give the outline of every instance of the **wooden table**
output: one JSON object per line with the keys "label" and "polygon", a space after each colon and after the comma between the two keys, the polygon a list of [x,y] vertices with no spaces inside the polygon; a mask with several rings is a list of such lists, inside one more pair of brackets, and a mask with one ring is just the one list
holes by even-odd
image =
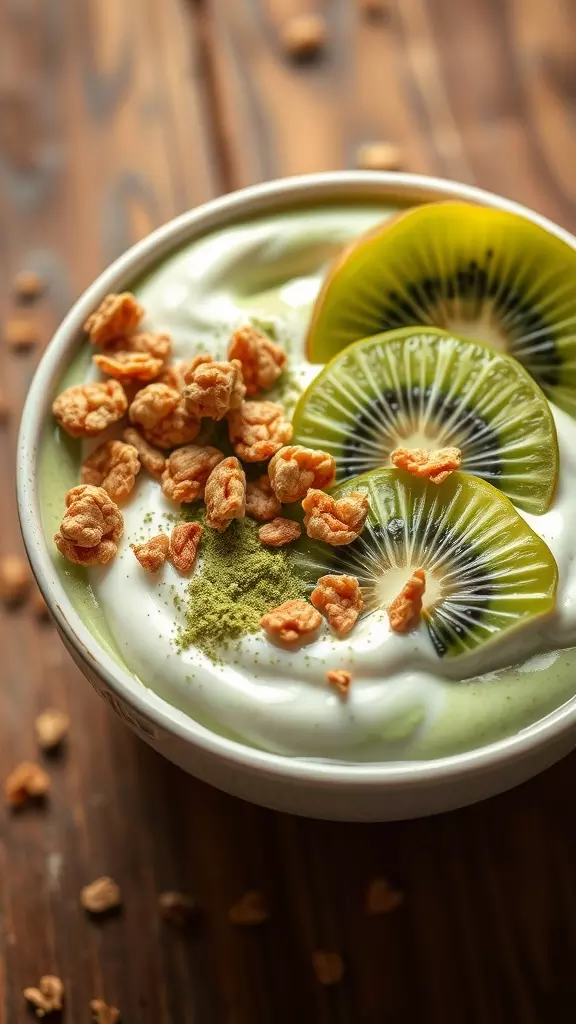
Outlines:
{"label": "wooden table", "polygon": [[[562,1024],[573,1019],[576,988],[576,820],[573,808],[576,755],[516,791],[473,808],[428,820],[364,826],[298,820],[241,803],[183,775],[133,737],[85,683],[50,626],[41,626],[26,608],[0,617],[0,757],[3,777],[21,759],[36,757],[33,718],[47,704],[67,709],[73,722],[67,756],[50,764],[54,792],[48,808],[14,816],[0,810],[0,1024],[19,1024],[29,1018],[20,991],[49,971],[66,982],[66,1022],[90,1021],[89,1000],[97,995],[120,1007],[127,1024],[292,1024],[296,1021],[329,1024],[463,1023]],[[0,6],[0,287],[4,317],[11,313],[10,278],[20,267],[38,269],[49,281],[49,294],[37,312],[44,338],[99,269],[158,224],[217,193],[279,175],[353,166],[357,144],[374,139],[394,140],[404,151],[406,169],[459,178],[519,199],[575,230],[576,4],[573,0],[389,0],[389,17],[380,23],[358,18],[353,0],[325,0],[330,45],[319,62],[297,68],[284,57],[278,36],[283,19],[299,10],[320,9],[319,0],[6,0]],[[0,348],[0,380],[14,408],[11,423],[0,431],[0,553],[20,550],[12,481],[18,413],[38,355],[19,356]],[[123,889],[124,913],[100,924],[88,920],[77,904],[80,886],[102,874],[114,875]],[[168,888],[194,893],[205,913],[193,929],[181,932],[160,921],[156,896]],[[235,929],[227,920],[227,908],[250,887],[266,890],[273,910],[269,924],[259,929]],[[367,917],[362,903],[369,879],[383,874],[406,892],[405,906],[383,917]],[[347,967],[343,984],[327,989],[315,982],[310,955],[317,947],[342,952]]]}

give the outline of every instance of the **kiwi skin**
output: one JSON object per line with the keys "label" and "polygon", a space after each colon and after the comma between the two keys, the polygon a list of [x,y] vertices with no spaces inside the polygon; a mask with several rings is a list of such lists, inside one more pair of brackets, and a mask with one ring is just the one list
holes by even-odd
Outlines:
{"label": "kiwi skin", "polygon": [[[463,470],[482,477],[506,494],[518,508],[535,515],[545,514],[552,504],[558,480],[559,458],[556,424],[550,407],[541,389],[523,366],[511,357],[497,352],[488,344],[466,341],[438,328],[424,327],[405,327],[356,342],[338,353],[326,364],[301,397],[293,415],[294,443],[326,450],[336,458],[339,480],[376,468],[379,462],[372,457],[362,465],[358,457],[349,462],[348,447],[353,447],[357,457],[362,430],[357,414],[352,425],[352,396],[364,390],[360,382],[356,388],[354,372],[350,366],[337,371],[340,363],[356,363],[362,375],[367,362],[375,379],[367,387],[372,401],[377,403],[377,392],[371,390],[379,380],[372,353],[379,344],[390,350],[389,362],[395,366],[394,378],[402,381],[402,369],[408,365],[420,370],[414,356],[420,345],[430,344],[429,366],[434,356],[438,368],[443,362],[442,346],[462,347],[459,364],[454,370],[454,379],[460,374],[473,385],[472,392],[478,398],[474,374],[483,368],[487,376],[498,375],[499,386],[514,384],[514,398],[510,406],[515,421],[518,417],[518,409],[525,411],[526,423],[532,423],[534,442],[522,455],[526,465],[516,472],[523,431],[517,426],[511,430],[501,415],[506,406],[498,406],[498,398],[490,403],[499,429],[492,432],[512,458],[512,462],[501,461],[497,468],[478,464],[479,450],[472,439],[470,447],[457,436],[445,437],[437,447],[455,445],[463,450]],[[335,392],[339,401],[332,414],[337,426],[331,424],[330,395]],[[347,423],[349,415],[351,428],[348,444],[343,442],[343,425]],[[391,447],[404,446],[401,435]],[[381,466],[391,465],[383,452]],[[474,412],[474,406],[463,406],[467,412]],[[414,384],[422,383],[419,371]]]}

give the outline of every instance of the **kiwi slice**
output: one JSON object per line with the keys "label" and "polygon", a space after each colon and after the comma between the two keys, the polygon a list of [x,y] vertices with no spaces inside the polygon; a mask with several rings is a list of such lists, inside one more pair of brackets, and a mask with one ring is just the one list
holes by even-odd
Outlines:
{"label": "kiwi slice", "polygon": [[493,641],[523,624],[554,610],[558,574],[555,561],[546,544],[531,530],[506,497],[488,483],[464,473],[455,473],[439,486],[395,469],[378,469],[334,487],[331,492],[337,499],[351,490],[366,490],[369,502],[369,513],[363,533],[354,543],[340,549],[302,538],[295,563],[311,588],[324,573],[343,573],[356,576],[362,589],[365,615],[390,604],[416,567],[426,571],[426,589],[422,613],[437,656],[456,657]]}
{"label": "kiwi slice", "polygon": [[325,367],[302,396],[294,413],[294,443],[330,452],[336,460],[338,481],[390,464],[390,453],[397,447],[433,449],[452,446],[462,449],[462,469],[494,484],[526,513],[543,514],[551,505],[557,480],[559,456],[554,419],[543,392],[518,362],[482,344],[465,341],[433,328],[405,328],[351,344]]}
{"label": "kiwi slice", "polygon": [[308,336],[308,359],[324,363],[352,341],[405,325],[428,325],[443,328],[458,335],[484,342],[519,359],[555,403],[576,416],[576,250],[535,223],[515,214],[456,202],[425,204],[397,215],[348,246],[331,267],[315,306]]}

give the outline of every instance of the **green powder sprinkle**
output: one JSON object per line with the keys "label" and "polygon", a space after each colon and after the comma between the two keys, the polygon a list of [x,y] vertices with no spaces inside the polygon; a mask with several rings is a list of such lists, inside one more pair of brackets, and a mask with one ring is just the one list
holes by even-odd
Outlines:
{"label": "green powder sprinkle", "polygon": [[304,598],[306,591],[305,584],[292,566],[289,550],[264,548],[258,538],[258,524],[247,518],[240,521],[233,521],[226,531],[221,534],[205,526],[201,547],[201,566],[187,587],[185,625],[176,632],[176,644],[179,649],[196,646],[215,662],[219,662],[221,652],[236,644],[244,635],[258,633],[262,616],[285,601]]}

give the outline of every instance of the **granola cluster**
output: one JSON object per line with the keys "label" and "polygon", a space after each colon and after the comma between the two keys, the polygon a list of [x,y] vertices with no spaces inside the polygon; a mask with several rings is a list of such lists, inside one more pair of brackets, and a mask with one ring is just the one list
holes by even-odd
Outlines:
{"label": "granola cluster", "polygon": [[268,472],[272,488],[279,501],[283,503],[295,502],[304,498],[310,488],[325,490],[334,483],[336,474],[336,464],[332,455],[296,445],[281,448],[271,459]]}
{"label": "granola cluster", "polygon": [[319,628],[322,620],[320,613],[307,602],[302,600],[291,600],[284,603],[264,616],[261,621],[261,625],[271,637],[287,643],[292,643],[313,633]]}
{"label": "granola cluster", "polygon": [[397,597],[393,600],[388,609],[390,628],[395,632],[406,632],[415,626],[419,621],[422,608],[422,604],[426,583],[425,569],[418,568],[413,573]]}
{"label": "granola cluster", "polygon": [[253,397],[263,390],[267,390],[271,388],[284,370],[287,363],[287,357],[286,352],[269,338],[251,326],[245,326],[236,331],[233,335],[229,346],[228,355],[231,360],[239,360],[247,396]]}
{"label": "granola cluster", "polygon": [[127,499],[134,486],[136,477],[140,469],[140,462],[137,450],[134,446],[117,440],[110,440],[98,446],[92,454],[82,462],[80,475],[82,483],[103,488],[116,504]]}
{"label": "granola cluster", "polygon": [[268,475],[264,475],[254,482],[247,483],[246,494],[246,515],[258,521],[265,522],[273,519],[279,516],[281,511],[281,504],[272,489]]}
{"label": "granola cluster", "polygon": [[237,458],[229,457],[219,462],[209,475],[205,488],[206,520],[210,527],[220,532],[224,531],[234,519],[241,519],[245,515],[246,493],[246,476]]}
{"label": "granola cluster", "polygon": [[213,361],[209,356],[200,356],[195,364],[185,372],[184,378],[186,385],[183,391],[183,397],[188,411],[198,419],[207,418],[218,421],[224,418],[230,411],[240,406],[246,393],[246,388],[243,381],[241,363],[235,359],[228,362]]}
{"label": "granola cluster", "polygon": [[364,492],[351,492],[341,499],[335,499],[319,489],[310,489],[302,503],[305,514],[305,526],[309,537],[336,546],[348,545],[358,538],[363,528],[368,512],[368,498]]}
{"label": "granola cluster", "polygon": [[69,387],[56,398],[52,407],[52,411],[60,426],[71,436],[76,438],[96,436],[121,419],[126,412],[128,405],[127,397],[121,384],[113,379],[105,381]]}
{"label": "granola cluster", "polygon": [[342,634],[348,633],[355,624],[363,608],[363,599],[358,581],[354,576],[343,575],[327,575],[320,578],[310,596],[311,603],[325,616],[330,626],[336,631]]}
{"label": "granola cluster", "polygon": [[286,419],[283,407],[277,403],[266,401],[241,402],[239,407],[229,413],[228,420],[230,440],[239,459],[247,463],[267,461],[273,457],[292,436],[293,431],[292,424]]}
{"label": "granola cluster", "polygon": [[393,451],[390,457],[393,464],[398,468],[404,469],[416,477],[428,478],[434,483],[439,485],[445,481],[451,473],[460,468],[461,462],[461,449],[454,447],[431,450],[399,448]]}
{"label": "granola cluster", "polygon": [[162,490],[166,497],[173,501],[190,503],[204,497],[206,483],[213,469],[224,459],[224,455],[219,449],[209,446],[188,445],[182,448],[177,449],[168,457],[162,479]]}
{"label": "granola cluster", "polygon": [[116,554],[119,540],[123,532],[123,517],[118,507],[103,488],[90,485],[80,485],[69,491],[65,500],[66,510],[58,532],[55,537],[55,544],[62,555],[70,561],[83,566],[108,563]]}
{"label": "granola cluster", "polygon": [[140,428],[145,440],[152,446],[162,449],[169,449],[189,443],[195,439],[200,429],[200,420],[188,411],[183,397],[180,392],[166,384],[155,382],[141,389],[136,395],[129,408],[129,419]]}

